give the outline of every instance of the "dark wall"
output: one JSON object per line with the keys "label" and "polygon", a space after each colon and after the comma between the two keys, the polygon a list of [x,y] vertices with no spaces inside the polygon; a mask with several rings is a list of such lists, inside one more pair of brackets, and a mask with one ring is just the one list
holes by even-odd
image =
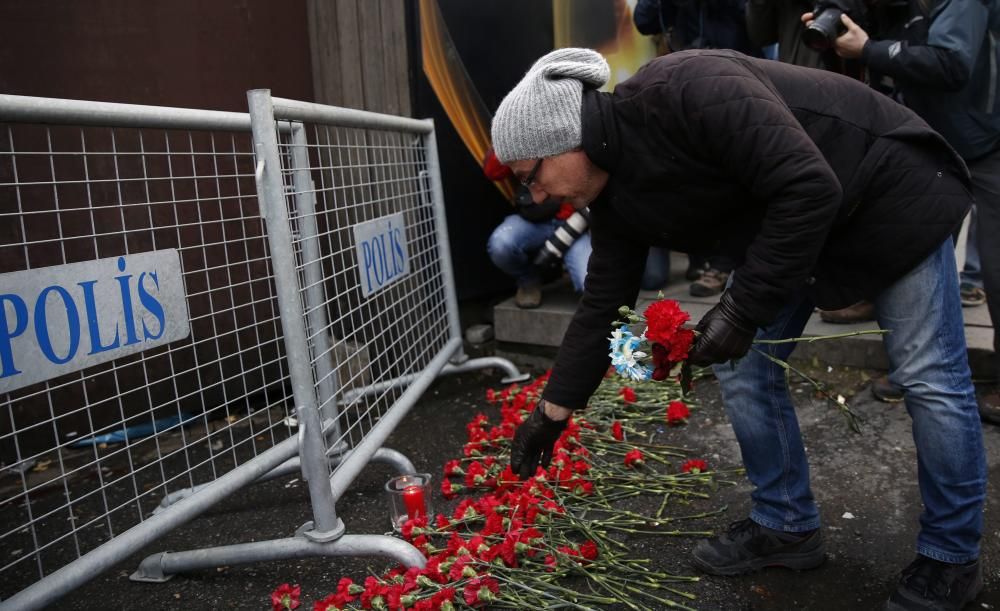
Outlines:
{"label": "dark wall", "polygon": [[[493,266],[486,253],[486,243],[491,230],[513,209],[491,182],[484,177],[477,161],[469,153],[453,128],[420,69],[416,80],[414,116],[435,118],[444,187],[451,246],[459,298],[476,298],[509,292],[514,285],[512,280]],[[520,79],[535,60],[553,48],[553,26],[550,0],[514,0],[503,2],[469,2],[465,0],[437,0],[456,48],[471,78],[490,112],[494,112],[504,96]]]}
{"label": "dark wall", "polygon": [[308,28],[304,0],[85,0],[48,0],[44,1],[0,0],[0,89],[1,93],[238,111],[246,112],[246,90],[268,86],[277,96],[311,100],[313,95]]}

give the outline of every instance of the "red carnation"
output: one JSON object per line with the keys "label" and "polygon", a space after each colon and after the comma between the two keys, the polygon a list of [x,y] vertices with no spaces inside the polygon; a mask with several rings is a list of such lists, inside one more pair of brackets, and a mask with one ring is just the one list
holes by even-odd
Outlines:
{"label": "red carnation", "polygon": [[678,329],[671,340],[670,345],[669,360],[675,363],[681,362],[687,358],[692,343],[694,339],[694,331],[687,329]]}
{"label": "red carnation", "polygon": [[676,332],[670,343],[665,344],[657,343],[652,343],[652,361],[654,370],[651,377],[657,381],[665,380],[676,365],[686,359],[694,336],[691,330],[681,329]]}
{"label": "red carnation", "polygon": [[461,465],[461,463],[458,459],[454,459],[447,462],[444,467],[444,472],[445,476],[451,476],[464,475],[465,472]]}
{"label": "red carnation", "polygon": [[707,471],[708,467],[706,461],[699,459],[689,459],[682,464],[681,471],[685,473],[699,474]]}
{"label": "red carnation", "polygon": [[595,542],[591,540],[589,540],[580,545],[579,550],[582,557],[588,561],[593,561],[597,559],[598,555],[598,548]]}
{"label": "red carnation", "polygon": [[450,480],[444,479],[441,484],[441,491],[445,499],[451,500],[457,496],[457,494],[463,490],[463,486],[454,483]]}
{"label": "red carnation", "polygon": [[368,609],[379,604],[383,604],[388,588],[379,582],[377,578],[373,576],[368,576],[365,581],[364,590],[361,596],[362,607]]}
{"label": "red carnation", "polygon": [[346,600],[338,594],[332,594],[318,601],[315,601],[313,605],[313,611],[328,611],[332,609],[343,609],[350,601]]}
{"label": "red carnation", "polygon": [[644,312],[647,323],[646,336],[649,341],[663,344],[669,346],[674,336],[683,324],[689,320],[690,316],[680,308],[677,301],[664,298],[649,305]]}
{"label": "red carnation", "polygon": [[624,437],[622,425],[620,421],[615,421],[612,425],[612,430],[611,428],[612,435],[617,441],[622,441]]}
{"label": "red carnation", "polygon": [[682,401],[672,401],[667,408],[666,419],[669,425],[675,425],[685,423],[690,414],[688,407]]}
{"label": "red carnation", "polygon": [[638,449],[634,449],[625,454],[624,461],[625,466],[631,468],[640,466],[644,464],[642,452]]}
{"label": "red carnation", "polygon": [[455,600],[456,592],[455,587],[445,587],[434,594],[431,600],[433,609],[440,609],[446,602],[450,604]]}
{"label": "red carnation", "polygon": [[271,593],[272,611],[282,611],[288,609],[297,609],[300,605],[300,601],[301,587],[297,584],[293,586],[287,583],[283,583]]}
{"label": "red carnation", "polygon": [[494,578],[487,576],[475,578],[466,585],[463,591],[463,596],[466,604],[472,607],[480,606],[497,600],[496,596],[499,592],[499,584]]}
{"label": "red carnation", "polygon": [[627,405],[631,404],[636,402],[637,398],[635,391],[630,387],[624,387],[620,393],[623,399],[623,402]]}

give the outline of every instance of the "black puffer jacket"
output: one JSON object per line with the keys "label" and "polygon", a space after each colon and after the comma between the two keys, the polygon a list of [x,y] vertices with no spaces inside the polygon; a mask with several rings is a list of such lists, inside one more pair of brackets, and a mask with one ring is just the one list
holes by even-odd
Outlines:
{"label": "black puffer jacket", "polygon": [[610,173],[609,183],[591,207],[593,248],[583,299],[566,335],[544,398],[570,408],[582,408],[608,366],[607,336],[619,305],[635,303],[647,247],[657,245],[686,252],[725,252],[742,261],[730,291],[744,314],[759,325],[769,324],[793,294],[804,290],[820,308],[835,309],[872,297],[920,263],[957,228],[972,201],[967,170],[955,151],[914,113],[855,80],[828,72],[750,58],[733,51],[685,51],[655,59],[609,94],[588,90],[583,97],[583,147],[593,162]]}

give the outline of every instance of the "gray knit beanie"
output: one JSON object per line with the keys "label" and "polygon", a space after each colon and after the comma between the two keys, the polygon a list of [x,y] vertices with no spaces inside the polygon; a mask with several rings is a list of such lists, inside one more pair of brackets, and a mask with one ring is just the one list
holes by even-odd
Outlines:
{"label": "gray knit beanie", "polygon": [[582,93],[585,86],[599,88],[607,82],[611,72],[607,62],[597,51],[581,48],[562,48],[549,53],[536,61],[519,83],[503,99],[492,121],[492,143],[497,158],[503,163],[558,155],[580,146],[582,141],[581,116]]}

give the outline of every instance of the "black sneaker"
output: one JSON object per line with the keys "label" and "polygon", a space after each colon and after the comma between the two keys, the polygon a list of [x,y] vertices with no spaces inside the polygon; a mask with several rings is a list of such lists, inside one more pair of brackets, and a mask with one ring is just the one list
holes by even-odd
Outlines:
{"label": "black sneaker", "polygon": [[959,610],[977,597],[983,585],[980,562],[977,560],[967,564],[951,564],[938,561],[925,556],[918,555],[914,561],[903,570],[898,586],[886,605],[886,611],[932,610],[939,611]]}
{"label": "black sneaker", "polygon": [[962,307],[973,307],[985,304],[987,299],[985,291],[981,288],[969,283],[964,282],[960,284],[960,296]]}
{"label": "black sneaker", "polygon": [[692,554],[695,567],[706,573],[716,575],[738,575],[755,571],[768,567],[780,567],[802,570],[816,568],[825,561],[825,547],[819,529],[800,533],[791,533],[771,529],[760,525],[748,518],[731,524],[727,533],[699,542]]}

